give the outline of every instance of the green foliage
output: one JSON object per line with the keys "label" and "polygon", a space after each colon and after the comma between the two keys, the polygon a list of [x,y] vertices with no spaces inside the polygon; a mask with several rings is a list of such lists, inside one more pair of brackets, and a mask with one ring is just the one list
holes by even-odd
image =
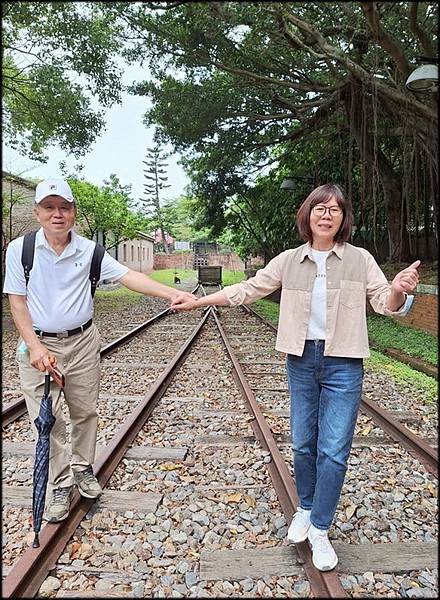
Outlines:
{"label": "green foliage", "polygon": [[4,274],[6,254],[7,247],[9,242],[23,234],[30,224],[27,219],[20,219],[15,217],[17,208],[27,203],[28,199],[21,191],[13,191],[12,183],[5,177],[3,181],[2,196],[2,274]]}
{"label": "green foliage", "polygon": [[109,106],[120,100],[121,82],[121,70],[116,66],[115,58],[121,51],[119,32],[110,13],[104,14],[97,3],[59,2],[4,2],[2,6],[3,42],[3,59],[2,63],[4,135],[8,145],[36,160],[47,161],[44,151],[49,145],[57,143],[67,152],[71,152],[77,157],[85,153],[101,131],[104,124],[103,112],[92,108],[90,96],[94,96],[103,106]]}
{"label": "green foliage", "polygon": [[424,402],[431,403],[437,403],[438,399],[438,386],[436,380],[420,372],[415,370],[403,363],[396,361],[385,356],[371,349],[371,356],[365,360],[365,368],[374,372],[384,373],[395,380],[398,384],[408,389],[409,393],[416,394],[418,402],[421,404]]}
{"label": "green foliage", "polygon": [[378,350],[383,350],[387,348],[392,348],[403,351],[413,357],[421,359],[434,366],[438,364],[437,338],[423,331],[407,327],[401,325],[393,319],[385,317],[381,315],[368,315],[367,320],[370,343]]}
{"label": "green foliage", "polygon": [[[229,201],[240,202],[239,195],[246,195],[264,166],[289,167],[293,175],[311,175],[315,185],[328,181],[344,184],[355,205],[356,225],[355,241],[375,245],[380,237],[391,239],[390,253],[403,252],[398,216],[409,211],[409,225],[404,237],[414,234],[414,228],[432,230],[430,213],[437,210],[434,203],[426,207],[420,197],[435,197],[435,189],[426,194],[413,183],[429,177],[427,170],[415,176],[415,154],[419,153],[418,164],[435,169],[438,149],[432,124],[437,119],[434,97],[419,98],[409,94],[404,85],[418,54],[436,55],[437,6],[433,3],[359,3],[333,2],[331,12],[327,3],[186,2],[162,5],[150,11],[138,3],[118,5],[114,11],[123,12],[127,30],[140,36],[126,55],[130,60],[148,57],[153,77],[132,87],[133,92],[151,97],[152,106],[145,116],[146,124],[157,124],[160,137],[185,154],[185,164],[193,183],[193,194],[200,199],[204,224],[212,227],[212,234],[217,237],[228,222],[232,228],[240,218],[231,216]],[[255,227],[252,235],[240,221],[240,232],[236,233],[241,256],[269,243],[262,236],[266,223],[245,214]],[[286,215],[281,209],[280,223],[274,222],[279,239],[284,239]],[[269,209],[279,210],[278,199],[273,198]],[[417,135],[426,139],[426,146],[418,146]],[[420,222],[423,214],[426,226]]]}
{"label": "green foliage", "polygon": [[146,160],[142,162],[145,166],[144,173],[144,177],[146,181],[144,184],[144,197],[139,201],[145,213],[151,215],[156,225],[164,234],[165,226],[161,206],[161,200],[160,195],[163,189],[171,186],[166,183],[168,179],[166,172],[167,163],[163,162],[170,156],[164,152],[160,145],[157,142],[153,148],[147,148]]}
{"label": "green foliage", "polygon": [[212,241],[210,229],[197,227],[197,199],[189,196],[181,196],[181,197],[164,202],[162,209],[164,220],[167,224],[168,230],[175,240],[180,241],[187,241],[191,242],[200,241]]}
{"label": "green foliage", "polygon": [[267,261],[287,248],[297,246],[302,242],[298,237],[295,225],[295,215],[300,203],[299,194],[292,194],[280,189],[281,182],[278,177],[265,177],[257,179],[257,184],[234,196],[229,202],[225,211],[226,221],[226,233],[223,239],[228,241],[228,245],[234,248],[241,258],[245,259],[250,256],[264,256]]}
{"label": "green foliage", "polygon": [[130,196],[131,186],[122,186],[116,175],[111,174],[109,180],[104,182],[104,185],[100,187],[77,178],[69,178],[68,180],[78,207],[77,220],[81,227],[83,235],[91,239],[95,239],[99,231],[103,231],[105,239],[104,243],[107,250],[117,245],[122,241],[129,239],[134,239],[139,231],[149,230],[149,222],[142,213],[132,211],[133,202]]}

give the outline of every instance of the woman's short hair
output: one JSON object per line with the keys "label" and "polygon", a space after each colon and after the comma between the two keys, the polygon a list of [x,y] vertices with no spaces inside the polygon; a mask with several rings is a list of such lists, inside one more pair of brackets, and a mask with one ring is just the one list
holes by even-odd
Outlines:
{"label": "woman's short hair", "polygon": [[333,184],[323,184],[312,191],[304,201],[298,210],[296,220],[296,224],[302,240],[312,242],[313,238],[310,226],[310,216],[312,208],[318,204],[326,204],[333,196],[337,203],[343,211],[343,219],[340,227],[334,238],[335,242],[347,242],[351,235],[353,219],[352,207],[351,203],[344,194],[340,186]]}

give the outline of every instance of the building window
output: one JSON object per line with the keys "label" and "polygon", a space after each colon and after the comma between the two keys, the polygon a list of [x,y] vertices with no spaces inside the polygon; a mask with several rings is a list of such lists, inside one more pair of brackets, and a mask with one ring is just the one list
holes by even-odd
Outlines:
{"label": "building window", "polygon": [[143,261],[145,261],[145,247],[142,248]]}
{"label": "building window", "polygon": [[123,244],[123,261],[126,262],[127,260],[127,251],[126,244]]}
{"label": "building window", "polygon": [[135,261],[134,260],[134,247],[135,246],[131,245],[131,262]]}

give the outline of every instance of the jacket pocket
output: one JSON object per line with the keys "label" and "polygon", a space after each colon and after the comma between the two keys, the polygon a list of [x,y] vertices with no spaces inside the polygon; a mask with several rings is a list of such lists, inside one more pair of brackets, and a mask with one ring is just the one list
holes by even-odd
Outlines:
{"label": "jacket pocket", "polygon": [[340,303],[345,306],[351,309],[361,307],[365,302],[365,296],[366,292],[363,283],[359,281],[341,280],[340,299]]}

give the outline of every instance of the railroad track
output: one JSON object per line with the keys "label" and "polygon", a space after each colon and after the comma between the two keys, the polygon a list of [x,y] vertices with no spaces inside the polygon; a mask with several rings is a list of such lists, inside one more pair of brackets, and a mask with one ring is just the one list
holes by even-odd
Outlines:
{"label": "railroad track", "polygon": [[[148,583],[157,578],[164,594],[213,595],[229,590],[229,595],[286,595],[292,588],[319,597],[340,597],[346,594],[338,575],[378,570],[379,565],[393,571],[413,571],[434,565],[430,545],[412,541],[390,552],[390,544],[369,544],[367,553],[348,543],[337,548],[341,561],[337,572],[322,574],[312,567],[307,542],[296,546],[285,541],[287,527],[298,500],[290,471],[290,442],[288,436],[288,399],[282,361],[274,350],[273,332],[258,321],[254,314],[221,308],[220,317],[211,309],[201,317],[195,313],[162,316],[160,321],[103,358],[103,379],[98,412],[101,416],[98,442],[102,446],[94,468],[105,491],[102,498],[94,503],[75,495],[70,518],[59,525],[48,524],[42,531],[40,551],[30,548],[8,554],[8,561],[15,562],[4,582],[3,593],[8,597],[33,597],[49,572],[63,578],[63,597],[97,593],[123,595],[134,590],[147,596],[152,590]],[[7,506],[20,507],[22,523],[29,520],[29,486],[24,482],[19,493],[6,489]],[[31,477],[32,448],[20,445],[21,456],[28,454],[28,470]],[[395,567],[396,552],[403,553],[405,566]],[[369,447],[366,437],[360,436],[360,452]],[[149,354],[146,364],[138,360],[141,352]],[[369,427],[370,417],[361,421],[361,427]],[[13,442],[6,449],[16,457]],[[128,381],[123,370],[136,374]],[[121,415],[112,416],[116,402]],[[135,555],[137,570],[129,562]],[[128,519],[130,532],[123,533]],[[170,331],[174,340],[170,351]],[[235,351],[230,357],[224,349]],[[193,341],[187,338],[190,328]]]}
{"label": "railroad track", "polygon": [[[360,410],[370,416],[372,420],[397,442],[403,446],[417,458],[425,467],[429,472],[436,476],[438,475],[438,454],[435,448],[399,421],[398,416],[398,412],[393,414],[385,410],[375,402],[369,399],[367,395],[363,394]],[[246,307],[246,310],[257,318],[275,333],[278,328],[272,323],[264,318],[250,307]]]}

